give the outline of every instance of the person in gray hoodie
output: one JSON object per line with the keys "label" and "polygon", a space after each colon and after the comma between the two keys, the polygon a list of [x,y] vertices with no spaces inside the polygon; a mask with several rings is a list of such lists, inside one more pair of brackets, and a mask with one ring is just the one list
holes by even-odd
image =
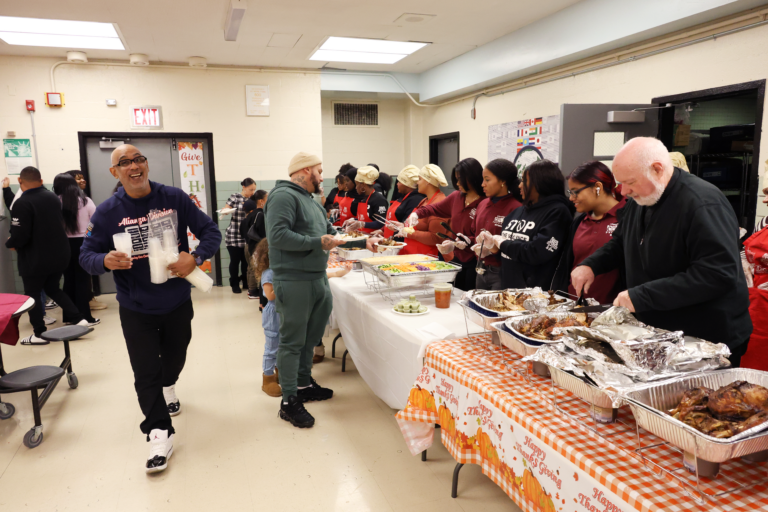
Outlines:
{"label": "person in gray hoodie", "polygon": [[288,171],[291,181],[280,180],[269,194],[264,210],[269,251],[270,267],[274,273],[273,282],[276,309],[280,317],[280,343],[277,356],[277,364],[283,396],[279,413],[280,418],[299,428],[313,427],[315,421],[302,404],[309,401],[327,400],[333,396],[333,391],[319,386],[311,376],[314,347],[321,338],[332,309],[332,296],[326,273],[329,251],[344,243],[334,238],[336,231],[328,220],[324,208],[312,198],[322,182],[322,162],[318,156],[300,152],[291,159]]}

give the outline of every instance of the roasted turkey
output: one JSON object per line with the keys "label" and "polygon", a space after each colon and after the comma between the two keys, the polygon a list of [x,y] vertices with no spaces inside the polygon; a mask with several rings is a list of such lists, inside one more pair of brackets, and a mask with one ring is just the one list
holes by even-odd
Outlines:
{"label": "roasted turkey", "polygon": [[737,381],[720,388],[715,391],[705,387],[694,388],[685,392],[678,406],[670,412],[672,416],[706,434],[718,438],[728,438],[768,421],[768,388],[748,383],[744,381]]}

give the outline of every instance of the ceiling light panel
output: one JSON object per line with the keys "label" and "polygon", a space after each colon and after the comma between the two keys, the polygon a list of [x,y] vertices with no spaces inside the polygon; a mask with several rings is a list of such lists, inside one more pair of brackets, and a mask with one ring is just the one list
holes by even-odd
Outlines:
{"label": "ceiling light panel", "polygon": [[330,37],[323,44],[310,58],[310,60],[323,61],[384,64],[393,64],[427,45],[427,43],[419,43],[355,38]]}
{"label": "ceiling light panel", "polygon": [[321,49],[314,53],[310,60],[334,62],[366,63],[383,64],[393,64],[407,56],[405,55],[376,53],[323,50]]}
{"label": "ceiling light panel", "polygon": [[125,48],[113,24],[106,23],[11,17],[0,16],[0,39],[11,45],[97,49],[124,50]]}

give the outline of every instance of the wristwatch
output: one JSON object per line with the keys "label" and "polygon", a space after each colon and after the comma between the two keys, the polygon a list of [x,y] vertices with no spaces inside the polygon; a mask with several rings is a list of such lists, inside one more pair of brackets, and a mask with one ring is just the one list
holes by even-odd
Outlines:
{"label": "wristwatch", "polygon": [[191,254],[194,258],[197,266],[201,266],[202,265],[204,261],[202,257],[199,256],[196,252],[192,252]]}

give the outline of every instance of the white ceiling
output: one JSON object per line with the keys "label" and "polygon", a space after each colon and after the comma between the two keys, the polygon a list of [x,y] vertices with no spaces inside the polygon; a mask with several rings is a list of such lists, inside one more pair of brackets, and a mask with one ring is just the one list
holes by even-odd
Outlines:
{"label": "white ceiling", "polygon": [[[224,42],[223,29],[229,0],[133,0],[129,2],[112,0],[39,0],[32,2],[1,2],[0,15],[117,23],[129,50],[123,51],[87,50],[88,58],[127,60],[129,53],[146,53],[152,62],[185,62],[189,56],[205,56],[210,64],[221,65],[317,68],[325,66],[358,70],[420,73],[578,2],[580,0],[549,0],[535,2],[528,0],[391,0],[384,2],[368,0],[247,0],[248,7],[236,42]],[[328,36],[362,37],[433,43],[393,65],[381,65],[313,62],[307,59],[312,51]],[[0,54],[32,56],[64,57],[68,49],[12,46],[0,41]],[[436,16],[421,24],[394,22],[405,13],[431,14]]]}

